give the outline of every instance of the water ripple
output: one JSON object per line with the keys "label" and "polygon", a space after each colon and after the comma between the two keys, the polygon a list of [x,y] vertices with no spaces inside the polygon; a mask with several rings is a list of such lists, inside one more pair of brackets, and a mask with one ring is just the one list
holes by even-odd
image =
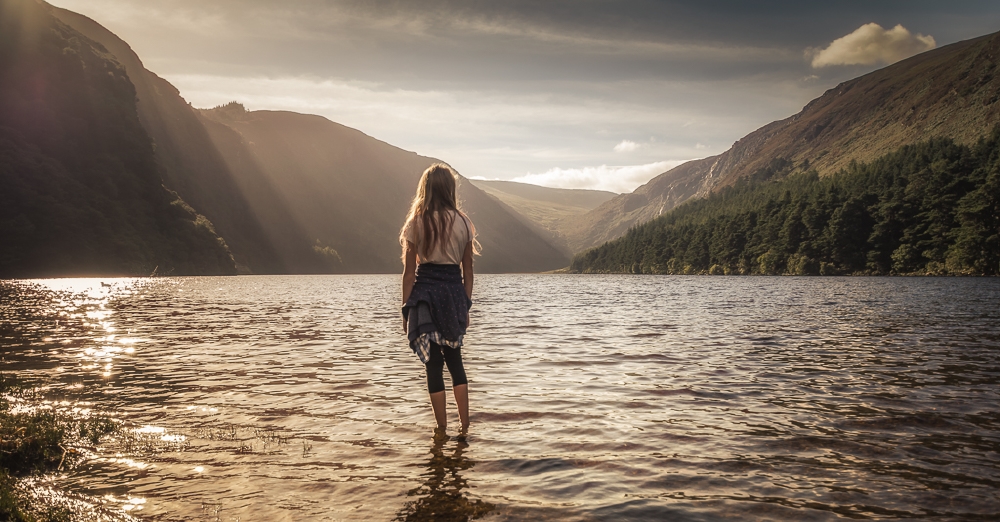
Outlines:
{"label": "water ripple", "polygon": [[122,512],[160,520],[465,519],[489,514],[491,519],[822,520],[841,518],[998,518],[1000,512],[1000,283],[997,279],[486,275],[479,277],[465,355],[472,389],[473,433],[467,438],[434,437],[421,367],[403,341],[398,311],[398,276],[334,276],[0,281],[1,369],[37,383],[47,399],[89,402],[122,417],[132,430],[98,448],[91,461],[65,476],[46,478],[78,498],[112,498]]}

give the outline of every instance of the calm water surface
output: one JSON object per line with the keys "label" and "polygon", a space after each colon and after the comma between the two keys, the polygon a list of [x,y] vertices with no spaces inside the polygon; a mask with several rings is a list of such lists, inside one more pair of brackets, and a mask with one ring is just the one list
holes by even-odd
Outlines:
{"label": "calm water surface", "polygon": [[[895,518],[998,519],[1000,507],[1000,279],[676,277],[664,276],[480,275],[465,356],[470,378],[473,429],[467,439],[436,439],[420,363],[405,344],[398,304],[398,276],[229,277],[102,280],[0,281],[1,370],[36,383],[50,406],[106,411],[123,420],[127,429],[101,443],[85,464],[46,483],[114,509],[154,520],[522,520],[658,520]],[[451,435],[458,418],[450,401]]]}

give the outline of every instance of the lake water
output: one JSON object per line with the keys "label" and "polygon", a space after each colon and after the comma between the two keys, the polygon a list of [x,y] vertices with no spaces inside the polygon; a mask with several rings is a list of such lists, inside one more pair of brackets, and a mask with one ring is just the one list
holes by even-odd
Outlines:
{"label": "lake water", "polygon": [[[405,343],[398,306],[399,276],[324,276],[10,281],[0,283],[3,359],[0,370],[38,384],[50,407],[111,412],[128,428],[97,446],[87,464],[41,482],[107,508],[153,520],[463,520],[480,515],[482,520],[659,520],[895,518],[997,519],[1000,509],[1000,279],[515,275],[478,276],[471,326],[464,350],[470,381],[473,426],[467,439],[434,439],[422,367]],[[450,434],[459,423],[449,391]]]}

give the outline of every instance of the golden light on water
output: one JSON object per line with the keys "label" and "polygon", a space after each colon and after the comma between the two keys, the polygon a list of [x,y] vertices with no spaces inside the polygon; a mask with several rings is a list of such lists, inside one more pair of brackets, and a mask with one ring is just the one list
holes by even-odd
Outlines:
{"label": "golden light on water", "polygon": [[120,464],[130,468],[144,470],[151,466],[148,463],[125,457],[117,453],[115,457],[105,458],[96,458],[97,461],[116,464]]}
{"label": "golden light on water", "polygon": [[[114,319],[113,300],[133,295],[146,281],[133,278],[106,279],[102,278],[67,278],[63,279],[29,280],[31,284],[64,296],[53,300],[51,312],[56,319],[55,335],[48,335],[42,339],[47,343],[57,343],[69,347],[71,355],[74,346],[83,345],[75,356],[80,360],[79,369],[93,371],[96,376],[107,380],[115,375],[116,359],[135,354],[137,344],[143,343],[143,339],[127,335],[120,335]],[[65,321],[75,321],[89,331],[90,335],[83,335],[87,339],[81,343],[81,332],[72,330]],[[59,332],[67,337],[60,339]]]}
{"label": "golden light on water", "polygon": [[[257,288],[262,279],[182,280],[162,279],[132,299],[118,300],[119,286],[80,301],[63,295],[43,301],[24,291],[44,313],[29,341],[48,350],[31,406],[98,421],[115,408],[115,433],[75,449],[87,464],[51,481],[115,496],[80,497],[129,521],[141,514],[196,520],[225,509],[223,520],[321,519],[330,508],[377,512],[376,519],[496,506],[540,505],[556,512],[567,497],[592,499],[568,509],[602,509],[623,491],[665,514],[684,503],[720,517],[778,519],[802,515],[814,499],[853,515],[878,514],[858,507],[867,499],[878,509],[899,508],[894,499],[906,494],[918,509],[950,509],[943,503],[994,494],[973,472],[954,471],[977,461],[966,450],[924,445],[921,433],[960,438],[967,427],[989,430],[989,420],[948,409],[953,402],[933,399],[903,407],[897,398],[869,393],[871,384],[892,372],[914,338],[898,321],[908,321],[912,299],[896,298],[898,285],[931,293],[938,282],[878,281],[862,287],[851,281],[784,281],[764,284],[742,278],[734,288],[701,279],[627,280],[641,306],[624,306],[612,325],[602,313],[577,304],[579,296],[604,296],[623,282],[609,278],[575,278],[582,290],[563,310],[575,324],[546,319],[559,310],[525,300],[511,306],[510,294],[529,295],[538,284],[563,284],[563,278],[484,276],[482,328],[504,333],[470,339],[470,367],[476,369],[479,403],[470,440],[428,441],[425,396],[411,353],[399,350],[398,338],[381,333],[382,320],[395,326],[396,310],[382,311],[379,299],[396,294],[397,278],[346,277],[279,279]],[[786,313],[804,288],[869,300],[885,295],[886,310],[870,320],[892,332],[877,338],[863,335],[860,320],[838,304],[802,306],[804,316]],[[963,340],[995,330],[995,315],[930,315],[919,335]],[[925,485],[939,479],[937,468],[889,453],[897,446],[906,451],[934,451],[956,465],[945,478],[965,482],[928,498]],[[984,378],[996,357],[990,344],[964,342],[962,356],[974,355],[987,363],[946,372],[951,379]],[[894,384],[893,392],[906,396],[910,382],[939,387],[936,375],[909,372],[913,380]],[[983,394],[966,400],[981,410],[995,405],[995,387],[969,387]],[[660,295],[665,289],[715,306],[710,313]],[[933,365],[951,355],[951,346],[921,347]],[[878,497],[888,477],[901,487],[893,498]],[[765,304],[749,300],[762,291],[778,295]],[[274,502],[277,497],[303,499],[292,506]],[[804,455],[809,463],[789,460],[789,454]],[[39,350],[23,356],[30,363],[40,357]],[[853,494],[829,490],[854,486]]]}

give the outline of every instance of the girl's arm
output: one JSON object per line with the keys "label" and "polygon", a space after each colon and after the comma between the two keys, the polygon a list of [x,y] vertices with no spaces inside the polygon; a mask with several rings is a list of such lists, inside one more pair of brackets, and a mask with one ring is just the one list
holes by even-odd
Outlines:
{"label": "girl's arm", "polygon": [[[404,249],[404,268],[402,276],[402,303],[405,304],[409,297],[415,282],[416,256],[416,246],[411,241],[406,241]],[[404,316],[403,321],[404,331],[406,331],[407,318]]]}
{"label": "girl's arm", "polygon": [[471,240],[466,246],[462,261],[462,265],[463,281],[467,296],[471,299],[473,291],[474,278],[473,267],[473,246]]}

